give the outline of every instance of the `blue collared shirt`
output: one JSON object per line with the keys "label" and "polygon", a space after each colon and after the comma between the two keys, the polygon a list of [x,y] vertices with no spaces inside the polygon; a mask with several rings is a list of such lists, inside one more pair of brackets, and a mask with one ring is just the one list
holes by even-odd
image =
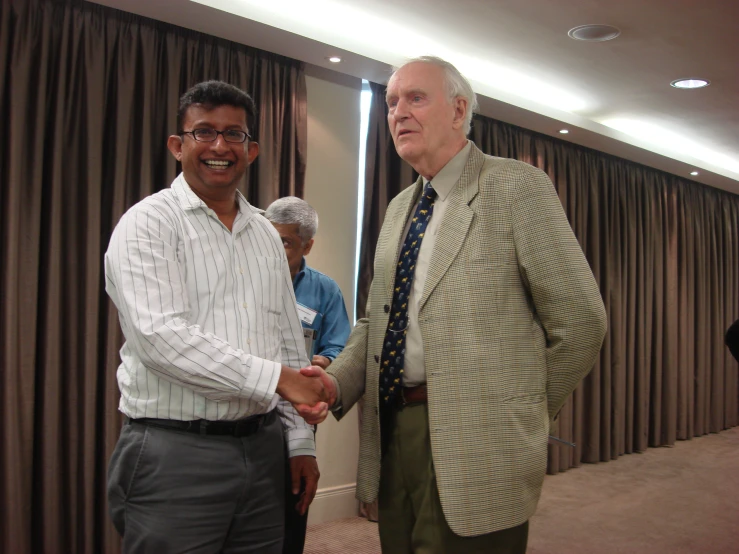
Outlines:
{"label": "blue collared shirt", "polygon": [[301,321],[303,327],[317,330],[317,335],[314,341],[314,353],[308,353],[310,359],[312,354],[323,356],[333,361],[343,349],[350,334],[350,325],[343,298],[340,288],[334,280],[318,271],[307,266],[304,258],[300,269],[293,281],[294,292],[298,303],[317,312],[312,324]]}

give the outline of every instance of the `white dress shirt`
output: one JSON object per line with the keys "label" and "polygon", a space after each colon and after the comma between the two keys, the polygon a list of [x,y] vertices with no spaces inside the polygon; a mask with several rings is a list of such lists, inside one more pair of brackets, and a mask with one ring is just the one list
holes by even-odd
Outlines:
{"label": "white dress shirt", "polygon": [[275,392],[282,364],[297,368],[309,365],[285,252],[279,236],[272,225],[238,192],[239,211],[230,232],[179,174],[170,187],[142,200],[125,213],[113,232],[105,259],[106,291],[116,305],[125,340],[117,375],[121,396],[119,409],[130,418],[160,418],[178,420],[236,420],[278,409],[286,428],[290,455],[315,454],[314,430]]}
{"label": "white dress shirt", "polygon": [[[471,144],[468,140],[467,145],[444,166],[432,180],[431,184],[437,194],[433,207],[432,215],[428,223],[419,251],[414,275],[408,302],[408,329],[406,337],[406,351],[404,361],[403,386],[408,387],[416,386],[426,382],[423,345],[423,340],[418,322],[419,306],[423,294],[425,283],[437,236],[447,206],[450,193],[460,178],[470,153]],[[409,229],[414,207],[401,240],[402,244]],[[423,178],[424,186],[430,181]],[[442,336],[438,340],[445,340]]]}

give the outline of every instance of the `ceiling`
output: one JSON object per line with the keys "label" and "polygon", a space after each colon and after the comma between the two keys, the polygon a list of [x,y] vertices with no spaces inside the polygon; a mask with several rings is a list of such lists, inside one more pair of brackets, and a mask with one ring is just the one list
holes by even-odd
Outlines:
{"label": "ceiling", "polygon": [[[732,0],[476,0],[194,0],[93,0],[102,4],[211,34],[287,56],[356,77],[385,83],[391,67],[414,55],[437,54],[456,64],[470,79],[479,95],[482,114],[673,173],[682,177],[739,194],[739,22],[739,2]],[[622,31],[615,40],[594,43],[573,40],[566,35],[570,28],[593,23],[613,25]],[[711,86],[697,90],[680,90],[670,87],[671,80],[688,77],[709,79]],[[326,60],[330,55],[341,55],[342,62],[334,65]],[[570,130],[566,136],[558,132],[563,128]]]}

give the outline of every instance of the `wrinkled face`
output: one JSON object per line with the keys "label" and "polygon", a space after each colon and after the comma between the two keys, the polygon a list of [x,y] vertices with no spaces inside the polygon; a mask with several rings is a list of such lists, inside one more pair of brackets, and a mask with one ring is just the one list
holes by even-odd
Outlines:
{"label": "wrinkled face", "polygon": [[294,279],[300,269],[303,257],[307,255],[310,251],[314,242],[314,238],[304,243],[302,239],[299,235],[299,224],[285,224],[273,223],[281,238],[285,249],[289,266],[291,277]]}
{"label": "wrinkled face", "polygon": [[389,109],[388,122],[398,155],[412,165],[423,159],[431,159],[447,148],[449,144],[464,138],[462,126],[467,103],[462,99],[449,100],[446,89],[444,69],[435,65],[421,62],[414,62],[401,67],[391,78],[387,87],[386,99]]}
{"label": "wrinkled face", "polygon": [[[191,134],[185,134],[181,136],[171,135],[168,140],[168,147],[176,159],[181,162],[185,179],[196,194],[208,197],[212,196],[220,191],[233,189],[243,176],[248,166],[257,157],[259,150],[258,144],[248,139],[243,143],[228,143],[220,133],[213,142],[197,142]],[[201,105],[195,104],[188,108],[183,123],[183,131],[210,128],[218,131],[237,130],[248,132],[244,108],[225,105],[208,110]]]}

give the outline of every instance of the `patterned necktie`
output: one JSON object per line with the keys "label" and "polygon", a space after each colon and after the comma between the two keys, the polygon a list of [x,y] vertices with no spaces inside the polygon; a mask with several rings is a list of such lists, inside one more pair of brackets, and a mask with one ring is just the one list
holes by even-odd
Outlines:
{"label": "patterned necktie", "polygon": [[403,373],[408,319],[408,301],[411,290],[418,253],[429,221],[432,215],[436,193],[429,182],[424,189],[412,219],[411,224],[400,253],[396,269],[395,283],[389,320],[382,351],[379,386],[381,406],[390,406],[403,385]]}

